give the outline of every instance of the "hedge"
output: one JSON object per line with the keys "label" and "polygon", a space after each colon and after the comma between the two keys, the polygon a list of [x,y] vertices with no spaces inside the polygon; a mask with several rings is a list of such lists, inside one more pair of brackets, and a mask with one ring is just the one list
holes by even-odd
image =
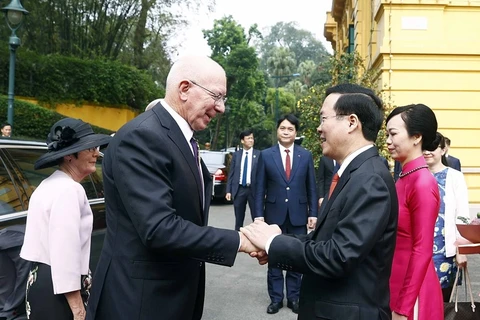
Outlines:
{"label": "hedge", "polygon": [[[152,78],[145,72],[119,62],[99,59],[90,60],[58,55],[41,55],[28,51],[18,49],[16,59],[15,86],[14,91],[15,95],[35,98],[39,101],[53,105],[57,103],[76,101],[103,104],[111,106],[128,106],[137,110],[143,110],[149,102],[164,95],[163,90],[156,86]],[[8,48],[0,47],[0,92],[7,94],[8,88],[9,64],[9,53]]]}
{"label": "hedge", "polygon": [[[23,138],[41,141],[45,141],[52,125],[56,122],[66,117],[58,113],[31,103],[15,100],[14,105],[14,124],[12,130],[12,138]],[[8,101],[6,96],[0,96],[0,119],[5,119],[0,122],[5,122],[7,117]],[[92,126],[95,133],[111,134],[114,131],[94,126]]]}

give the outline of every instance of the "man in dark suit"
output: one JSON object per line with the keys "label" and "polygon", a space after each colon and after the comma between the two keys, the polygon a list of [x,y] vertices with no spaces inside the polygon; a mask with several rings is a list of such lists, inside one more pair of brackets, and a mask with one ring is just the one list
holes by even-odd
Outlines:
{"label": "man in dark suit", "polygon": [[[327,89],[326,97],[320,112],[320,125],[317,129],[324,154],[338,161],[342,165],[332,181],[331,194],[323,203],[317,222],[316,230],[308,235],[282,235],[278,227],[258,221],[241,229],[252,242],[267,251],[269,265],[303,273],[300,301],[299,319],[330,319],[335,320],[354,319],[363,320],[392,319],[392,314],[389,305],[389,280],[395,245],[398,211],[398,202],[394,182],[388,169],[382,163],[374,143],[383,120],[382,101],[369,89],[351,84],[344,84]],[[265,256],[259,261],[265,264]]]}
{"label": "man in dark suit", "polygon": [[332,180],[333,174],[337,172],[339,167],[338,163],[334,160],[324,155],[320,159],[319,167],[317,171],[317,195],[319,198],[318,203],[319,207],[320,207],[324,199],[328,193]]}
{"label": "man in dark suit", "polygon": [[239,230],[243,226],[247,201],[249,206],[253,222],[254,197],[253,199],[254,192],[255,180],[258,157],[261,151],[253,149],[254,141],[254,136],[252,130],[246,130],[240,133],[240,139],[243,149],[236,151],[233,155],[228,176],[226,194],[225,198],[229,201],[233,198],[234,211],[235,215],[235,230]]}
{"label": "man in dark suit", "polygon": [[107,229],[102,253],[95,272],[87,313],[87,319],[127,319],[131,320],[170,319],[202,319],[205,285],[205,262],[232,267],[238,251],[250,251],[254,249],[249,241],[237,231],[207,227],[212,184],[207,168],[198,156],[198,146],[193,138],[194,131],[203,130],[217,113],[223,113],[225,108],[226,78],[223,68],[210,58],[187,56],[179,59],[172,67],[167,78],[165,99],[123,126],[115,135],[107,149],[103,163]]}
{"label": "man in dark suit", "polygon": [[399,161],[395,160],[394,165],[394,181],[397,181],[399,178],[400,174],[402,170],[401,163]]}
{"label": "man in dark suit", "polygon": [[[307,224],[310,228],[314,228],[317,217],[317,201],[314,170],[312,154],[300,146],[294,144],[295,137],[299,126],[299,120],[293,115],[286,115],[277,121],[277,132],[278,144],[261,152],[258,162],[255,196],[255,209],[254,213],[255,219],[263,220],[270,224],[275,224],[279,225],[283,233],[300,234],[306,234]],[[268,287],[271,303],[267,309],[267,313],[276,313],[283,305],[284,291],[284,278],[282,270],[277,267],[273,268],[269,266],[267,277]],[[288,269],[285,280],[288,301],[287,306],[297,313],[298,309],[299,292],[301,280],[301,274]]]}
{"label": "man in dark suit", "polygon": [[451,141],[449,138],[445,137],[446,149],[445,156],[450,167],[455,169],[459,171],[461,171],[461,163],[459,159],[455,157],[448,154],[450,147]]}

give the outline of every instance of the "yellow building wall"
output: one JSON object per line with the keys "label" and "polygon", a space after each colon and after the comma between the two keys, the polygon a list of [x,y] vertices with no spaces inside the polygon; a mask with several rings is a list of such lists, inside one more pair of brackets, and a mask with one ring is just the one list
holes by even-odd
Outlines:
{"label": "yellow building wall", "polygon": [[[74,104],[57,104],[53,110],[67,117],[77,118],[96,126],[114,131],[116,131],[127,122],[131,120],[138,115],[138,112],[127,107],[123,108],[119,108],[107,107],[95,105],[83,104],[79,106]],[[38,101],[34,99],[22,97],[16,97],[16,99],[38,104]]]}
{"label": "yellow building wall", "polygon": [[[450,153],[460,159],[469,190],[470,204],[480,205],[480,106],[480,33],[476,28],[467,26],[476,26],[480,20],[480,1],[416,0],[333,0],[332,12],[327,13],[330,38],[343,36],[334,27],[332,21],[336,22],[338,28],[343,24],[354,23],[356,51],[365,59],[366,66],[379,70],[378,86],[385,101],[394,105],[402,105],[414,103],[424,103],[433,109],[437,117],[440,132],[452,139]],[[335,46],[336,51],[344,51],[348,44],[348,38],[336,39]],[[345,21],[349,15],[351,21]],[[365,21],[370,17],[370,22]]]}

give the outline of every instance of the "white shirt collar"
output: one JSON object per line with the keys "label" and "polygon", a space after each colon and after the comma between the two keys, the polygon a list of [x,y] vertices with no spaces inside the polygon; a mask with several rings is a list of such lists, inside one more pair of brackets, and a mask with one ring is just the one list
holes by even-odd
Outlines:
{"label": "white shirt collar", "polygon": [[168,105],[164,99],[161,99],[160,101],[165,109],[174,119],[180,128],[185,138],[189,144],[190,146],[190,141],[193,136],[194,131],[191,128],[187,121],[183,118],[172,108]]}
{"label": "white shirt collar", "polygon": [[353,160],[355,158],[360,154],[365,151],[375,146],[372,144],[369,145],[365,146],[355,151],[348,156],[347,157],[341,165],[337,173],[339,173],[338,174],[340,178],[345,169]]}
{"label": "white shirt collar", "polygon": [[283,154],[286,149],[290,150],[291,153],[293,153],[294,147],[294,143],[289,147],[287,148],[282,145],[279,142],[278,145],[280,149],[281,154]]}

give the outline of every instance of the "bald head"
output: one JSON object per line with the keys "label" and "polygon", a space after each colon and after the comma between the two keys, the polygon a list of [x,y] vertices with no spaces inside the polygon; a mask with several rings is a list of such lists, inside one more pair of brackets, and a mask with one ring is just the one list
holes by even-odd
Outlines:
{"label": "bald head", "polygon": [[166,86],[165,101],[190,124],[193,130],[203,130],[217,113],[223,113],[225,109],[223,97],[226,95],[226,75],[224,69],[216,62],[210,58],[205,56],[185,56],[180,58],[173,64],[167,77]]}
{"label": "bald head", "polygon": [[207,81],[213,76],[223,75],[225,78],[225,72],[219,64],[207,56],[185,56],[180,58],[173,64],[167,77],[166,86],[166,96],[176,91],[180,82],[186,80],[193,80],[199,83],[204,83]]}

